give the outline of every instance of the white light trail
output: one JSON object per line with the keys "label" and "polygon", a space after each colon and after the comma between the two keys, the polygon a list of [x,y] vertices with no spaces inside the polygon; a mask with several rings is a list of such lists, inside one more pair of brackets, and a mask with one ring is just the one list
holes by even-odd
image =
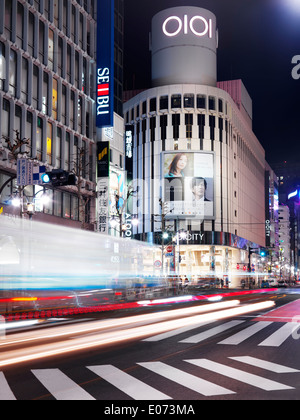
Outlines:
{"label": "white light trail", "polygon": [[35,331],[17,334],[11,339],[7,339],[0,343],[0,346],[5,346],[27,342],[66,336],[71,335],[85,334],[100,331],[109,328],[128,326],[134,326],[134,324],[143,323],[159,322],[167,319],[187,316],[229,308],[239,305],[240,301],[236,300],[214,304],[207,304],[199,306],[149,314],[132,316],[123,318],[95,321],[78,325],[60,326],[50,331]]}
{"label": "white light trail", "polygon": [[[139,339],[166,331],[190,325],[237,316],[269,308],[275,305],[274,302],[267,301],[259,303],[232,308],[210,313],[183,318],[160,322],[150,325],[146,325],[125,329],[117,330],[91,335],[75,338],[71,341],[67,340],[54,343],[49,343],[21,349],[2,352],[0,356],[0,367],[3,367],[24,362],[76,352],[96,348],[107,345],[112,345],[124,341]],[[73,334],[72,328],[70,328],[69,334]],[[84,331],[89,333],[89,330]]]}

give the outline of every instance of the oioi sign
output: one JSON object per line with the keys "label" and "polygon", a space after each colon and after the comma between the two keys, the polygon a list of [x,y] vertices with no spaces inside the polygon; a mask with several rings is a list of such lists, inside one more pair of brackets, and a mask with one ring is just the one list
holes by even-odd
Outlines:
{"label": "oioi sign", "polygon": [[[203,37],[207,35],[211,40],[213,37],[213,23],[212,19],[207,19],[202,16],[197,15],[190,18],[186,13],[183,18],[183,19],[177,16],[171,16],[166,19],[163,23],[162,28],[164,34],[169,37],[174,37],[182,33],[185,35],[192,33],[198,37]],[[174,29],[169,26],[175,26],[175,31]]]}

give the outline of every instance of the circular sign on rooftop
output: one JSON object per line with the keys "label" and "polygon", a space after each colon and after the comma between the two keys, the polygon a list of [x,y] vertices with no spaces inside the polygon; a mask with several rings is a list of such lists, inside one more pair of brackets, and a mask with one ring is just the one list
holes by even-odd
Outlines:
{"label": "circular sign on rooftop", "polygon": [[159,86],[171,84],[181,84],[186,83],[216,86],[217,76],[217,60],[216,56],[218,41],[217,24],[215,15],[206,9],[195,7],[175,7],[160,12],[153,17],[152,24],[151,40],[152,62],[152,78],[154,86]]}

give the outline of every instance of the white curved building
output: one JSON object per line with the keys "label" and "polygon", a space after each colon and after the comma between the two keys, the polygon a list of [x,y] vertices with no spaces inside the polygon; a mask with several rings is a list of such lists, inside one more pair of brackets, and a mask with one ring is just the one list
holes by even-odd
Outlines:
{"label": "white curved building", "polygon": [[[195,62],[207,62],[207,42],[217,44],[216,20],[210,12],[194,7],[180,7],[164,11],[154,17],[152,28],[152,52],[159,50],[158,43],[162,44],[160,62],[155,57],[152,68],[154,87],[140,93],[124,104],[125,122],[133,134],[133,171],[134,193],[132,213],[138,216],[139,223],[134,233],[136,239],[162,244],[162,232],[168,233],[169,239],[164,239],[165,245],[169,245],[169,251],[163,255],[162,262],[168,272],[178,271],[192,280],[212,276],[230,282],[232,286],[239,285],[241,278],[248,269],[248,249],[265,245],[265,152],[252,130],[252,102],[241,80],[215,83],[216,63],[213,59],[215,52],[210,50],[211,59],[208,65],[194,66]],[[159,67],[168,59],[173,61],[173,66]],[[250,267],[257,272],[254,255]],[[190,69],[188,76],[183,72],[184,66]],[[187,42],[194,42],[198,46],[188,47]],[[202,193],[196,191],[201,183]],[[174,69],[175,60],[180,64]],[[203,83],[195,83],[197,79]]]}

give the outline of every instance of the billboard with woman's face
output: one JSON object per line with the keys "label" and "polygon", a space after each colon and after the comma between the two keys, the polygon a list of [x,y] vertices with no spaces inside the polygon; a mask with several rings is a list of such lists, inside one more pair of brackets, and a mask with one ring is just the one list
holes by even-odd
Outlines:
{"label": "billboard with woman's face", "polygon": [[162,159],[163,189],[163,198],[166,208],[166,217],[173,218],[190,218],[208,219],[210,220],[215,218],[215,157],[214,152],[176,152],[163,152]]}

